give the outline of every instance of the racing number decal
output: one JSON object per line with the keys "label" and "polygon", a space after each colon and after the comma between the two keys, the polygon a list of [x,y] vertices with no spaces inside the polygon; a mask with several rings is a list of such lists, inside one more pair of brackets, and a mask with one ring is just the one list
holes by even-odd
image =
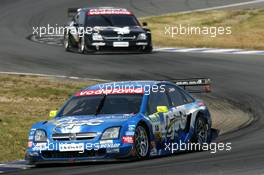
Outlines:
{"label": "racing number decal", "polygon": [[178,136],[178,132],[180,129],[183,130],[185,129],[187,120],[187,115],[182,111],[185,111],[180,109],[182,108],[173,108],[172,111],[167,112],[169,113],[165,113],[163,114],[165,125],[165,140],[167,141],[169,140],[174,141]]}
{"label": "racing number decal", "polygon": [[155,140],[158,142],[161,142],[162,140],[162,130],[161,123],[162,123],[160,119],[160,115],[157,113],[155,113],[149,116],[149,117],[151,121],[152,125],[153,132],[155,136]]}
{"label": "racing number decal", "polygon": [[153,132],[155,136],[155,140],[159,142],[164,139],[164,141],[173,141],[177,138],[179,129],[183,130],[185,129],[187,121],[187,116],[183,109],[183,107],[176,107],[178,108],[174,108],[170,111],[166,113],[155,113],[149,116],[150,120],[151,120]]}

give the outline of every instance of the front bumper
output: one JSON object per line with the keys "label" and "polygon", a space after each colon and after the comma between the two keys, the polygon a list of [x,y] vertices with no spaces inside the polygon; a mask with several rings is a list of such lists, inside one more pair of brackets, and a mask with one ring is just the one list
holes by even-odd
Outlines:
{"label": "front bumper", "polygon": [[[35,144],[33,143],[31,148],[28,148],[26,152],[26,160],[32,163],[43,163],[60,162],[64,163],[65,162],[73,162],[94,161],[118,160],[120,160],[129,158],[133,158],[133,144],[124,144],[119,141],[115,141],[112,145],[105,146],[104,144],[100,144],[91,142],[69,141],[57,142],[41,143]],[[67,151],[61,151],[60,145],[66,145],[77,144],[83,144],[85,148],[81,151],[73,151],[75,150]]]}
{"label": "front bumper", "polygon": [[134,51],[143,51],[146,47],[146,49],[152,47],[152,45],[150,41],[148,40],[123,40],[119,41],[115,40],[111,40],[95,41],[89,38],[86,38],[86,44],[87,48],[91,49],[95,51]]}

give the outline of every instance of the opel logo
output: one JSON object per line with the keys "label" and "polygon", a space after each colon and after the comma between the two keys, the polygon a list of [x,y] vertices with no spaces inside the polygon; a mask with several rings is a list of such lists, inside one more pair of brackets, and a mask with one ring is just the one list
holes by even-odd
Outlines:
{"label": "opel logo", "polygon": [[124,38],[120,35],[118,35],[118,41],[122,41],[123,39]]}
{"label": "opel logo", "polygon": [[76,138],[76,134],[75,133],[71,133],[69,136],[69,140],[75,140]]}

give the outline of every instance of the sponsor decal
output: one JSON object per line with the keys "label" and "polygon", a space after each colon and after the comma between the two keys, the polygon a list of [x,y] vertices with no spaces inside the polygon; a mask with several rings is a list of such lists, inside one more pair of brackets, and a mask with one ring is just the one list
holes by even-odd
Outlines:
{"label": "sponsor decal", "polygon": [[63,133],[69,133],[67,132],[73,133],[80,132],[81,127],[86,125],[89,126],[95,126],[99,125],[104,122],[103,120],[95,119],[82,120],[74,118],[65,118],[67,119],[62,119],[57,121],[56,124],[55,131],[54,131],[55,133],[58,129],[59,130]]}
{"label": "sponsor decal", "polygon": [[120,147],[120,143],[107,143],[103,144],[100,144],[100,148],[116,148]]}
{"label": "sponsor decal", "polygon": [[69,143],[71,144],[64,143],[60,143],[59,146],[59,151],[64,152],[71,151],[75,151],[84,152],[84,143]]}
{"label": "sponsor decal", "polygon": [[32,134],[33,136],[36,130],[35,128],[33,129],[31,129],[29,135],[31,136]]}
{"label": "sponsor decal", "polygon": [[111,149],[118,148],[120,147],[120,143],[113,143],[112,141],[96,143],[84,143],[66,142],[68,143],[60,142],[48,142],[50,141],[43,143],[35,143],[31,142],[30,144],[28,141],[28,146],[30,146],[32,147],[32,151],[40,151],[46,150],[51,151],[58,150],[62,152],[73,151],[84,152],[84,150],[89,150],[87,151],[94,150],[98,150],[101,148]]}
{"label": "sponsor decal", "polygon": [[110,148],[112,149],[107,149],[106,152],[109,153],[119,153],[120,151],[120,149],[118,148]]}
{"label": "sponsor decal", "polygon": [[36,151],[41,150],[39,151],[44,150],[47,148],[47,143],[38,143],[34,144],[33,142],[33,151]]}
{"label": "sponsor decal", "polygon": [[124,134],[127,136],[134,136],[135,132],[133,131],[128,131]]}
{"label": "sponsor decal", "polygon": [[151,157],[152,156],[154,156],[158,155],[158,153],[155,142],[153,141],[151,141],[151,148],[152,148],[150,152]]}
{"label": "sponsor decal", "polygon": [[132,136],[123,136],[122,139],[123,144],[124,143],[128,143],[133,144],[134,142],[134,137]]}
{"label": "sponsor decal", "polygon": [[129,27],[124,27],[122,28],[114,28],[114,31],[118,33],[116,34],[124,35],[125,34],[129,34],[130,32],[130,31]]}
{"label": "sponsor decal", "polygon": [[99,95],[116,94],[144,94],[144,89],[142,88],[132,88],[122,89],[116,88],[114,89],[107,89],[91,90],[84,90],[79,92],[74,95],[77,96],[84,96]]}
{"label": "sponsor decal", "polygon": [[113,140],[102,140],[101,139],[100,144],[113,144]]}
{"label": "sponsor decal", "polygon": [[86,14],[90,16],[97,15],[132,15],[132,13],[125,9],[92,9]]}
{"label": "sponsor decal", "polygon": [[128,131],[135,131],[136,126],[134,125],[128,125]]}
{"label": "sponsor decal", "polygon": [[31,148],[33,144],[32,141],[29,141],[28,144],[28,148]]}

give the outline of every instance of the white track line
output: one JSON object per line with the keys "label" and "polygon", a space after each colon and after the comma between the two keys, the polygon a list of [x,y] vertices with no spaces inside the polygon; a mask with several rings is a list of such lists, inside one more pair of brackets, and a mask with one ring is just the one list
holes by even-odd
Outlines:
{"label": "white track line", "polygon": [[29,165],[23,164],[25,165],[21,164],[0,164],[0,168],[13,168],[22,169],[26,169],[34,166],[31,165]]}
{"label": "white track line", "polygon": [[208,53],[223,53],[232,52],[236,51],[237,52],[241,50],[235,49],[212,49],[208,50],[205,50],[201,52]]}
{"label": "white track line", "polygon": [[214,7],[205,8],[201,9],[191,10],[179,12],[180,13],[184,13],[199,12],[213,10],[221,9],[226,8],[241,6],[245,5],[249,5],[259,3],[264,2],[264,0],[253,0],[255,1],[250,1],[239,3],[237,3],[226,5]]}
{"label": "white track line", "polygon": [[232,49],[214,48],[156,48],[158,49],[154,49],[154,51],[161,52],[181,52],[188,53],[186,52],[195,53],[210,53],[227,54],[235,54],[240,55],[238,54],[245,55],[264,55],[264,50],[252,50],[236,49]]}
{"label": "white track line", "polygon": [[62,78],[66,78],[70,79],[79,80],[83,79],[84,80],[96,81],[103,82],[109,82],[110,80],[101,79],[85,78],[78,77],[72,76],[56,75],[44,74],[32,73],[28,73],[12,72],[0,72],[0,74],[14,75],[18,75],[33,76],[48,77]]}

